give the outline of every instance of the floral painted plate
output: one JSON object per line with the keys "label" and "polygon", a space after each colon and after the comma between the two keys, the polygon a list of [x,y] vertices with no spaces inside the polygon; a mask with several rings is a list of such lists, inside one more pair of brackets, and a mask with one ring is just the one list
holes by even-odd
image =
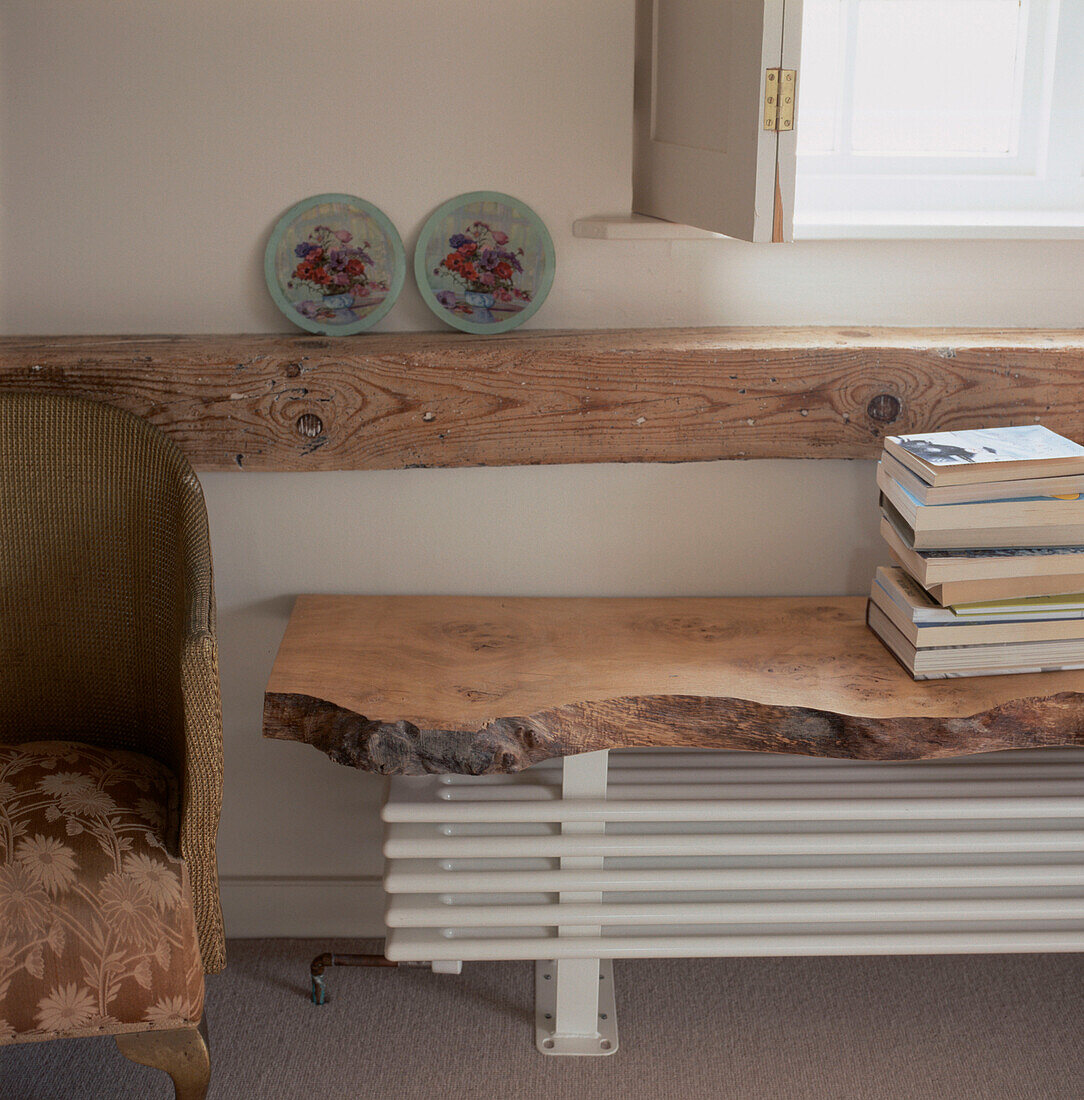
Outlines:
{"label": "floral painted plate", "polygon": [[302,200],[287,211],[276,224],[265,250],[265,276],[272,298],[291,322],[310,332],[331,335],[348,335],[371,327],[390,311],[403,286],[406,266],[405,255],[399,233],[381,210],[360,198],[343,194],[322,194]]}
{"label": "floral painted plate", "polygon": [[438,317],[460,330],[480,334],[500,333],[520,325],[537,311],[548,294],[554,276],[555,258],[552,240],[544,224],[529,206],[505,193],[480,191],[461,195],[444,203],[429,218],[421,231],[414,257],[415,276],[423,298]]}

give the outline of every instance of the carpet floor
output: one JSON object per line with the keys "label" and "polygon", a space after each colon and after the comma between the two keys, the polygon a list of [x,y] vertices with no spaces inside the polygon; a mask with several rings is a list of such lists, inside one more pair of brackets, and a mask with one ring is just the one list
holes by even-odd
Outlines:
{"label": "carpet floor", "polygon": [[[355,941],[232,940],[227,971],[208,980],[207,1010],[214,1068],[209,1100],[528,1100],[1048,1100],[1084,1099],[1084,955],[1057,955],[616,961],[620,1050],[610,1058],[562,1059],[536,1054],[533,1035],[533,966],[528,963],[467,963],[461,976],[433,975],[428,969],[329,969],[327,1005],[317,1008],[308,1001],[308,962],[320,950],[373,950]],[[0,1095],[6,1100],[164,1100],[173,1094],[166,1075],[126,1062],[110,1040],[85,1039],[0,1048]]]}

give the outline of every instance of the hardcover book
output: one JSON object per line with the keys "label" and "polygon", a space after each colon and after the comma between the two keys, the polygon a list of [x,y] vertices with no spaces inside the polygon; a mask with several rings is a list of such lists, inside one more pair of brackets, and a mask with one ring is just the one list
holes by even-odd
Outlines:
{"label": "hardcover book", "polygon": [[1075,499],[1084,493],[1084,475],[1036,478],[994,482],[984,482],[973,485],[943,485],[936,487],[928,484],[886,451],[882,453],[880,461],[882,469],[906,490],[915,500],[924,505],[956,504],[997,501],[1023,497],[1042,497],[1064,499]]}
{"label": "hardcover book", "polygon": [[950,609],[959,622],[991,621],[995,619],[1005,621],[1040,618],[1042,619],[1084,617],[1084,592],[1058,595],[1051,595],[955,604]]}
{"label": "hardcover book", "polygon": [[947,604],[1084,592],[1084,546],[1041,548],[996,548],[961,550],[916,550],[903,522],[889,505],[882,512],[881,533],[897,562],[940,603]]}
{"label": "hardcover book", "polygon": [[918,549],[1000,548],[1042,547],[1084,543],[1084,500],[1047,497],[1029,497],[955,504],[923,505],[880,464],[877,473],[877,483],[883,494],[912,534],[913,546]]}
{"label": "hardcover book", "polygon": [[920,649],[911,643],[872,599],[868,606],[868,624],[886,647],[916,680],[1039,672],[1058,669],[1075,669],[1084,667],[1084,639],[1067,639],[1017,642],[1000,644],[952,645]]}
{"label": "hardcover book", "polygon": [[936,487],[1035,478],[1084,475],[1084,447],[1039,425],[1022,425],[994,428],[904,435],[885,438],[885,450],[929,485]]}
{"label": "hardcover book", "polygon": [[[972,619],[960,617],[951,609],[938,606],[920,586],[899,567],[881,567],[877,571],[871,592],[871,599],[911,645],[918,649],[951,646],[989,645],[1074,639],[1084,642],[1084,619],[1080,610],[1063,615],[1047,608],[1034,614],[1008,615],[996,612]],[[975,607],[998,606],[980,604]]]}

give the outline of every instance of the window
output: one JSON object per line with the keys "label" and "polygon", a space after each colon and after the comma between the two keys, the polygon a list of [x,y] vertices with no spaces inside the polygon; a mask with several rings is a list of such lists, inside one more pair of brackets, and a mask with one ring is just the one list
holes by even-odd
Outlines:
{"label": "window", "polygon": [[[605,237],[688,235],[688,226],[758,242],[806,237],[1084,236],[1084,0],[637,0],[633,217],[584,219],[573,228],[579,235]],[[784,92],[796,85],[797,122],[783,119]]]}
{"label": "window", "polygon": [[987,235],[999,231],[1029,235],[1059,235],[1062,228],[1084,227],[1084,2],[1051,0],[804,0],[797,134],[795,236]]}
{"label": "window", "polygon": [[801,29],[802,0],[637,0],[636,55],[634,87],[634,135],[633,208],[636,213],[755,241],[790,238],[793,204],[796,137],[793,125],[778,128],[765,116],[776,112],[767,107],[774,73],[797,71]]}

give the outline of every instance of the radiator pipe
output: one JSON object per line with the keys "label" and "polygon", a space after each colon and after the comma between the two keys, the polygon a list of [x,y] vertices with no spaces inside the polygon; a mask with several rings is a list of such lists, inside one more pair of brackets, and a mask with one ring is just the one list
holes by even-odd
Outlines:
{"label": "radiator pipe", "polygon": [[399,963],[385,958],[383,954],[327,953],[318,954],[313,960],[310,967],[311,983],[311,998],[314,1005],[322,1005],[326,1003],[324,976],[325,967],[334,966],[389,967],[398,967]]}

